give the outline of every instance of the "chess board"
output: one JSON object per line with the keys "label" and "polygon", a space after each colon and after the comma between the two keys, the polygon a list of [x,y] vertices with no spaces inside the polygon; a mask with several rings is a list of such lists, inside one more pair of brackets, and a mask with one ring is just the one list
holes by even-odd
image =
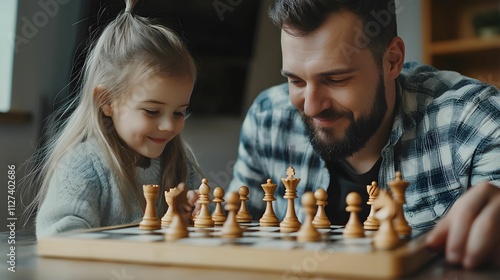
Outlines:
{"label": "chess board", "polygon": [[332,226],[328,229],[320,229],[322,236],[320,242],[297,242],[296,237],[297,233],[281,233],[278,227],[260,227],[258,223],[246,223],[240,225],[244,230],[243,237],[230,239],[220,237],[221,227],[199,228],[189,227],[189,237],[172,241],[165,239],[166,228],[151,231],[139,229],[138,223],[132,224],[69,232],[43,238],[38,241],[38,254],[42,257],[49,257],[106,261],[114,261],[145,264],[196,267],[211,267],[219,269],[234,269],[268,271],[282,273],[284,279],[300,277],[301,275],[364,278],[394,278],[410,274],[424,265],[436,255],[425,248],[424,240],[425,233],[413,232],[411,237],[401,240],[401,244],[392,250],[378,250],[373,247],[372,240],[374,232],[366,231],[366,238],[345,238],[342,233],[344,227]]}

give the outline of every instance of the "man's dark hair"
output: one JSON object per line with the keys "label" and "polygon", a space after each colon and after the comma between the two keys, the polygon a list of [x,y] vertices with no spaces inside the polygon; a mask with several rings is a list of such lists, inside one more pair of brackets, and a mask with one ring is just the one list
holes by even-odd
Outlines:
{"label": "man's dark hair", "polygon": [[381,65],[381,61],[383,54],[394,37],[397,36],[397,26],[394,0],[276,0],[274,4],[270,7],[269,16],[274,24],[292,36],[306,36],[321,26],[330,14],[343,10],[347,10],[358,16],[363,21],[362,30],[369,41],[367,45],[372,53],[376,61]]}

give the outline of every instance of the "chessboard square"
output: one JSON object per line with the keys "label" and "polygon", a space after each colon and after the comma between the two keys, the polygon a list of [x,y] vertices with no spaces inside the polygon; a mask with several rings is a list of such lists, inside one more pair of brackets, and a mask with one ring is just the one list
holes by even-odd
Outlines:
{"label": "chessboard square", "polygon": [[181,243],[187,245],[207,246],[220,246],[226,243],[227,243],[227,241],[221,238],[184,238],[176,241],[176,243]]}
{"label": "chessboard square", "polygon": [[152,234],[156,232],[155,230],[145,230],[141,229],[138,227],[124,227],[126,228],[112,229],[103,231],[101,231],[105,233],[118,234],[130,234],[134,235],[141,234]]}
{"label": "chessboard square", "polygon": [[259,223],[257,222],[250,222],[246,223],[240,223],[238,224],[242,227],[258,227],[259,225]]}
{"label": "chessboard square", "polygon": [[104,239],[109,237],[110,235],[103,232],[104,233],[91,232],[87,232],[89,233],[81,233],[68,235],[68,238],[83,239]]}
{"label": "chessboard square", "polygon": [[269,232],[275,232],[280,231],[280,227],[263,227],[257,226],[253,226],[246,229],[251,230],[255,230]]}
{"label": "chessboard square", "polygon": [[332,232],[332,229],[327,229],[319,228],[318,230],[317,228],[318,232],[323,233],[328,233]]}
{"label": "chessboard square", "polygon": [[290,250],[300,247],[300,243],[295,241],[291,241],[274,239],[266,239],[253,245],[253,248],[268,249]]}
{"label": "chessboard square", "polygon": [[279,238],[281,237],[281,233],[279,232],[259,231],[250,231],[246,232],[243,232],[243,236],[249,236],[265,238]]}
{"label": "chessboard square", "polygon": [[119,239],[130,241],[149,242],[161,241],[164,240],[164,236],[162,235],[125,235],[121,238]]}

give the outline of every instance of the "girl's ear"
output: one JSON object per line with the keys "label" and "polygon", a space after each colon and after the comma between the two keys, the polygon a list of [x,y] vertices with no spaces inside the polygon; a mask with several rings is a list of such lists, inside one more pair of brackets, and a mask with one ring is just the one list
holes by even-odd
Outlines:
{"label": "girl's ear", "polygon": [[[96,104],[100,104],[104,103],[103,100],[107,99],[107,94],[105,86],[102,84],[98,84],[94,89],[94,99],[96,102]],[[102,110],[106,116],[111,117],[113,114],[112,106],[108,103],[106,104],[100,106]]]}

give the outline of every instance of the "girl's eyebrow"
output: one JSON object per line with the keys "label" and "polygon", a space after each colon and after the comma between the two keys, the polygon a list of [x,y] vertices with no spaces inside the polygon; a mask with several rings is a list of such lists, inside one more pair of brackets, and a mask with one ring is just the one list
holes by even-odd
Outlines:
{"label": "girl's eyebrow", "polygon": [[[148,99],[148,100],[141,101],[141,102],[146,103],[150,103],[162,105],[166,105],[168,104],[157,100],[152,99]],[[180,105],[179,107],[188,107],[189,105],[189,103],[185,103],[187,104]]]}

